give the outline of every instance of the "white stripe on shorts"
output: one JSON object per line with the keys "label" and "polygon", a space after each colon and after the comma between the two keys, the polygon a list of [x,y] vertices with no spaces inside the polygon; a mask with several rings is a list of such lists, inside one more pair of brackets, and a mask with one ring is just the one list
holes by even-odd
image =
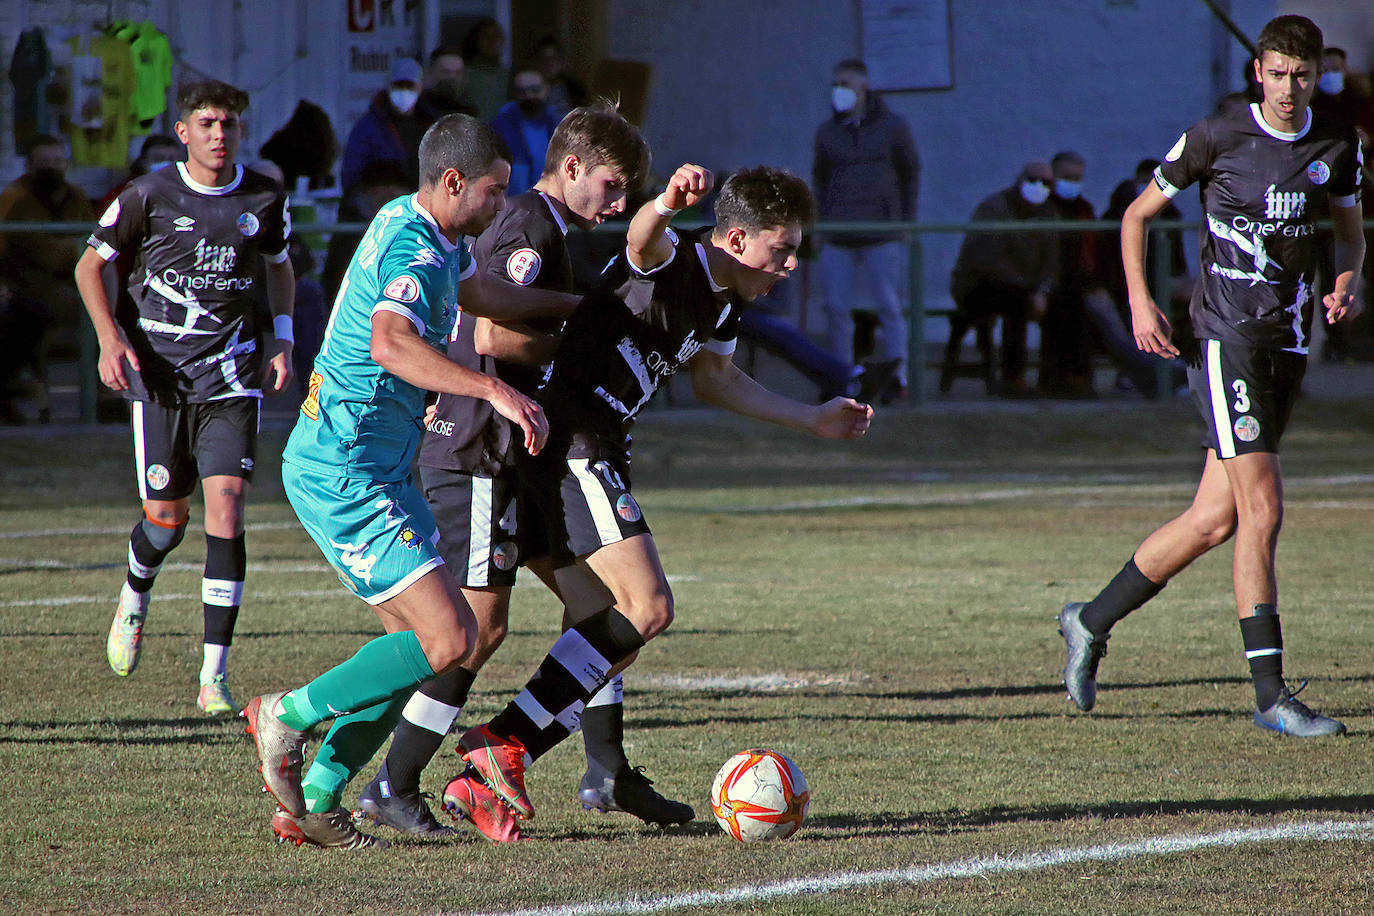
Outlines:
{"label": "white stripe on shorts", "polygon": [[145,474],[144,402],[136,400],[132,402],[132,424],[134,439],[136,470],[140,499],[147,500],[148,496]]}
{"label": "white stripe on shorts", "polygon": [[616,517],[615,508],[610,503],[601,481],[591,469],[591,460],[584,458],[579,459],[569,459],[568,464],[580,484],[584,498],[603,546],[619,542],[623,539]]}
{"label": "white stripe on shorts", "polygon": [[447,735],[453,723],[461,712],[461,708],[447,704],[426,695],[416,689],[403,709],[402,714],[404,720],[441,736]]}
{"label": "white stripe on shorts", "polygon": [[1229,393],[1226,388],[1221,366],[1221,341],[1210,339],[1205,341],[1206,349],[1206,373],[1212,409],[1213,422],[1219,449],[1218,457],[1224,459],[1233,458],[1237,455],[1229,417]]}
{"label": "white stripe on shorts", "polygon": [[561,635],[550,650],[549,656],[555,660],[577,680],[584,690],[590,693],[597,691],[605,681],[606,673],[612,665],[576,630],[568,630]]}
{"label": "white stripe on shorts", "polygon": [[493,502],[493,479],[471,476],[470,522],[469,543],[466,581],[468,585],[479,587],[488,585],[488,574],[491,549],[491,537]]}

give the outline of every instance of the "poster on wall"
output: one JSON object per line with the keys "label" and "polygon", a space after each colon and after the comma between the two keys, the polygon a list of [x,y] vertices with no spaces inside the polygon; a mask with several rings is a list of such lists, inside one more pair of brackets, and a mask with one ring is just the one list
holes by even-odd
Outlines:
{"label": "poster on wall", "polygon": [[870,85],[876,91],[946,89],[953,87],[952,46],[949,0],[860,0],[862,55],[868,68]]}
{"label": "poster on wall", "polygon": [[419,59],[418,51],[421,23],[420,0],[343,0],[347,7],[346,16],[338,18],[345,30],[342,37],[347,57],[342,104],[343,124],[352,125],[365,113],[371,100],[381,91],[387,88],[392,65],[396,59],[403,57]]}

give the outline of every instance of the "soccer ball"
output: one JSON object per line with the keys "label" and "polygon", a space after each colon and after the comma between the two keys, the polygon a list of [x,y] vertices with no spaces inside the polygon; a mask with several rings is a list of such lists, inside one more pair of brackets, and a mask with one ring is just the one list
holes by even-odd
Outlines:
{"label": "soccer ball", "polygon": [[797,765],[788,757],[768,749],[754,748],[737,753],[720,768],[713,782],[710,800],[713,812],[722,829],[736,840],[748,842],[786,838],[796,832],[805,818],[810,798],[808,783]]}

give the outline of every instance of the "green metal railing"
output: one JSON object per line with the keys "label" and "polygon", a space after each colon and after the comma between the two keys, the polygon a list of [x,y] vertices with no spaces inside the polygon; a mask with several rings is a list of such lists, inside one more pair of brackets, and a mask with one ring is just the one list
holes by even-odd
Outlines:
{"label": "green metal railing", "polygon": [[[927,307],[925,292],[925,236],[942,234],[1011,233],[1119,232],[1121,223],[1111,220],[1079,221],[1026,220],[943,223],[887,222],[849,223],[818,223],[814,227],[815,234],[834,235],[887,233],[901,235],[908,249],[908,303],[905,312],[908,323],[908,351],[918,361],[909,378],[911,404],[920,405],[928,399],[923,356],[926,344],[926,321],[933,311]],[[79,332],[80,384],[80,409],[82,422],[95,422],[98,349],[92,325],[82,320]],[[1168,277],[1168,247],[1163,240],[1163,234],[1172,230],[1197,231],[1198,222],[1158,220],[1151,224],[1150,242],[1151,274],[1157,280]],[[0,235],[29,235],[45,233],[85,236],[92,230],[90,222],[0,222]],[[301,235],[325,235],[337,232],[364,233],[368,224],[316,222],[296,224],[292,231]],[[1170,389],[1168,364],[1161,359],[1158,368],[1161,397],[1166,397]],[[625,231],[623,222],[599,226],[596,231],[611,233]],[[1167,291],[1158,288],[1152,292],[1161,302],[1168,299]],[[1363,223],[1367,233],[1374,229],[1374,218]],[[1330,226],[1330,222],[1317,224],[1324,229]],[[947,310],[935,310],[934,314],[947,314]],[[684,227],[694,225],[683,220]]]}

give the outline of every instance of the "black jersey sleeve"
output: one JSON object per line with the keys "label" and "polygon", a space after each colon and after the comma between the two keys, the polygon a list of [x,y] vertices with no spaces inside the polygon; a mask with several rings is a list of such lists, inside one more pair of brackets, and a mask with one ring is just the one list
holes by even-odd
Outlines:
{"label": "black jersey sleeve", "polygon": [[122,253],[135,251],[140,247],[146,235],[147,217],[146,197],[137,182],[131,182],[99,217],[96,227],[86,242],[107,262],[112,261]]}
{"label": "black jersey sleeve", "polygon": [[1362,148],[1357,134],[1351,129],[1345,148],[1336,158],[1332,172],[1330,198],[1331,205],[1338,207],[1351,207],[1361,202],[1361,172],[1364,164]]}
{"label": "black jersey sleeve", "polygon": [[279,193],[264,209],[264,215],[261,240],[259,249],[263,256],[273,263],[281,263],[289,258],[288,246],[291,232],[291,219],[289,207],[289,199],[283,194]]}
{"label": "black jersey sleeve", "polygon": [[1167,197],[1172,198],[1180,191],[1203,179],[1215,159],[1210,121],[1204,120],[1189,128],[1166,154],[1164,159],[1154,173],[1155,184]]}
{"label": "black jersey sleeve", "polygon": [[504,221],[498,232],[490,236],[483,235],[477,255],[481,269],[487,274],[508,282],[523,286],[535,285],[545,267],[544,259],[551,246],[548,234],[551,228],[546,222],[527,219]]}

